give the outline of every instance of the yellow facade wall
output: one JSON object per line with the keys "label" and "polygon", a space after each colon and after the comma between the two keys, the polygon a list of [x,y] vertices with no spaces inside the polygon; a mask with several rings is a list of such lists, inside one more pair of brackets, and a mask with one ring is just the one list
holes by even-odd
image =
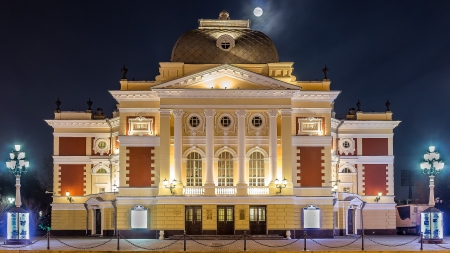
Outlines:
{"label": "yellow facade wall", "polygon": [[185,205],[172,205],[164,204],[162,205],[157,205],[157,230],[184,230],[185,224]]}
{"label": "yellow facade wall", "polygon": [[[52,230],[86,230],[86,210],[52,210]],[[91,229],[92,212],[88,212],[88,228]]]}

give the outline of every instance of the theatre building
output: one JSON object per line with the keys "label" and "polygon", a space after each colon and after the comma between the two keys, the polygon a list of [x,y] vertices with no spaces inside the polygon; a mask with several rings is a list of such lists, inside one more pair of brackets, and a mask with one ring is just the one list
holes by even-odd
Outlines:
{"label": "theatre building", "polygon": [[341,91],[332,90],[325,66],[323,81],[298,80],[292,75],[294,62],[280,61],[275,45],[266,34],[251,29],[249,20],[234,20],[224,11],[215,19],[199,20],[199,27],[184,34],[175,42],[170,62],[160,62],[159,75],[152,81],[127,80],[125,66],[116,89],[109,91],[117,102],[117,109],[109,119],[102,111],[92,111],[90,107],[85,111],[65,111],[57,108],[54,119],[45,121],[53,128],[54,142],[54,191],[52,207],[52,233],[56,235],[112,235],[117,229],[127,238],[164,238],[184,233],[198,235],[268,234],[300,238],[305,230],[311,237],[326,237],[361,233],[361,209],[366,234],[395,234],[393,129],[401,122],[393,120],[388,101],[384,112],[363,112],[359,108],[350,110],[346,116],[337,117],[333,109],[334,102]]}

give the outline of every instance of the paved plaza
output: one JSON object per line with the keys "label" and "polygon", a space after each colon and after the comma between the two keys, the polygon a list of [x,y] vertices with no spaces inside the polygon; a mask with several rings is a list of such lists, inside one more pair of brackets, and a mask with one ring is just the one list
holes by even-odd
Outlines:
{"label": "paved plaza", "polygon": [[[50,242],[50,250],[57,251],[117,251],[117,238],[81,237],[51,237]],[[366,236],[364,242],[364,251],[390,251],[394,252],[415,251],[420,251],[420,244],[417,236],[400,236]],[[119,243],[120,251],[147,251],[151,250],[155,251],[166,252],[183,251],[184,245],[183,238],[179,240],[134,239],[121,239]],[[306,250],[318,252],[323,251],[361,251],[362,241],[360,237],[355,237],[345,236],[332,239],[306,239]],[[233,252],[244,251],[244,240],[241,238],[237,240],[193,240],[187,237],[186,244],[186,251],[195,252],[210,252],[214,251]],[[246,250],[252,252],[263,252],[304,251],[304,239],[294,240],[255,240],[247,238],[246,243]],[[0,252],[4,251],[19,250],[47,250],[47,239],[45,236],[40,238],[33,238],[34,244],[27,246],[23,246],[1,245]],[[445,238],[446,243],[438,245],[430,244],[423,244],[423,251],[433,251],[450,252],[450,237]]]}

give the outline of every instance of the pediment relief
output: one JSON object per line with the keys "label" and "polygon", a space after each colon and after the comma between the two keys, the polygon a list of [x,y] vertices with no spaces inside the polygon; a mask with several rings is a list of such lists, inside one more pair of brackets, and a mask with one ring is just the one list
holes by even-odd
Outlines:
{"label": "pediment relief", "polygon": [[171,89],[244,89],[267,90],[299,90],[302,88],[276,79],[275,79],[233,66],[225,64],[220,66],[166,82],[152,87],[152,90]]}

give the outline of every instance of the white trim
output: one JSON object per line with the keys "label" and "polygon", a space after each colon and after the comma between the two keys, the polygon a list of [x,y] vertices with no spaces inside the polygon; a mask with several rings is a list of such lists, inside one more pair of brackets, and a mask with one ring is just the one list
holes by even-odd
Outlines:
{"label": "white trim", "polygon": [[214,158],[218,158],[221,153],[226,152],[226,151],[231,153],[233,155],[233,159],[237,159],[238,155],[235,150],[227,146],[224,146],[220,148],[215,152],[214,157]]}
{"label": "white trim", "polygon": [[162,109],[164,108],[171,109],[177,108],[178,109],[201,109],[214,107],[216,109],[241,109],[245,106],[245,109],[268,109],[272,108],[279,109],[290,109],[291,105],[290,104],[278,105],[266,105],[260,104],[262,105],[160,105],[161,110]]}
{"label": "white trim", "polygon": [[70,203],[66,204],[53,203],[51,204],[52,208],[52,211],[61,210],[82,210],[86,211],[86,210],[83,203],[81,204]]}
{"label": "white trim", "polygon": [[302,88],[299,86],[293,85],[282,81],[259,74],[240,68],[227,64],[222,65],[193,74],[179,78],[154,86],[150,89],[156,90],[157,94],[161,97],[161,93],[157,89],[184,89],[201,82],[205,82],[219,78],[225,76],[231,77],[240,80],[258,85],[263,89],[286,89],[299,90]]}
{"label": "white trim", "polygon": [[265,150],[258,146],[251,148],[246,154],[246,159],[249,159],[251,154],[255,152],[261,152],[266,160],[266,158],[269,158],[269,154]]}
{"label": "white trim", "polygon": [[340,130],[349,130],[370,129],[393,129],[399,125],[401,121],[377,121],[373,120],[367,121],[349,120],[345,120],[339,129]]}
{"label": "white trim", "polygon": [[162,98],[199,98],[203,97],[210,98],[290,98],[297,92],[294,90],[255,90],[233,89],[228,90],[216,89],[164,89],[160,90],[156,90],[157,94]]}
{"label": "white trim", "polygon": [[292,114],[296,113],[309,114],[313,113],[318,114],[326,114],[331,113],[332,109],[333,108],[292,108]]}
{"label": "white trim", "polygon": [[[394,134],[393,133],[391,134],[347,134],[339,133],[339,138],[392,138]],[[336,135],[335,131],[333,134]]]}
{"label": "white trim", "polygon": [[120,146],[141,147],[153,147],[160,146],[160,137],[158,136],[119,136],[119,138]]}
{"label": "white trim", "polygon": [[292,146],[303,147],[301,146],[318,147],[326,147],[331,146],[332,137],[330,136],[292,136]]}
{"label": "white trim", "polygon": [[[108,138],[110,137],[110,133],[64,133],[54,132],[53,135],[55,137],[86,137],[103,138]],[[118,134],[118,132],[116,132],[112,134],[117,136]]]}
{"label": "white trim", "polygon": [[341,164],[345,163],[358,164],[393,164],[394,162],[394,156],[341,156],[340,158],[340,162]]}
{"label": "white trim", "polygon": [[193,152],[198,152],[201,156],[202,159],[207,157],[206,156],[206,155],[203,150],[197,147],[198,146],[194,146],[186,150],[183,154],[183,158],[187,158],[188,155]]}
{"label": "white trim", "polygon": [[92,164],[92,162],[90,158],[90,156],[53,156],[54,165],[55,164]]}
{"label": "white trim", "polygon": [[148,113],[158,113],[159,115],[159,109],[161,108],[119,108],[119,112],[126,113],[141,113],[139,112]]}
{"label": "white trim", "polygon": [[54,128],[88,128],[93,129],[91,128],[99,129],[97,128],[111,129],[106,121],[107,120],[45,120],[48,124]]}

